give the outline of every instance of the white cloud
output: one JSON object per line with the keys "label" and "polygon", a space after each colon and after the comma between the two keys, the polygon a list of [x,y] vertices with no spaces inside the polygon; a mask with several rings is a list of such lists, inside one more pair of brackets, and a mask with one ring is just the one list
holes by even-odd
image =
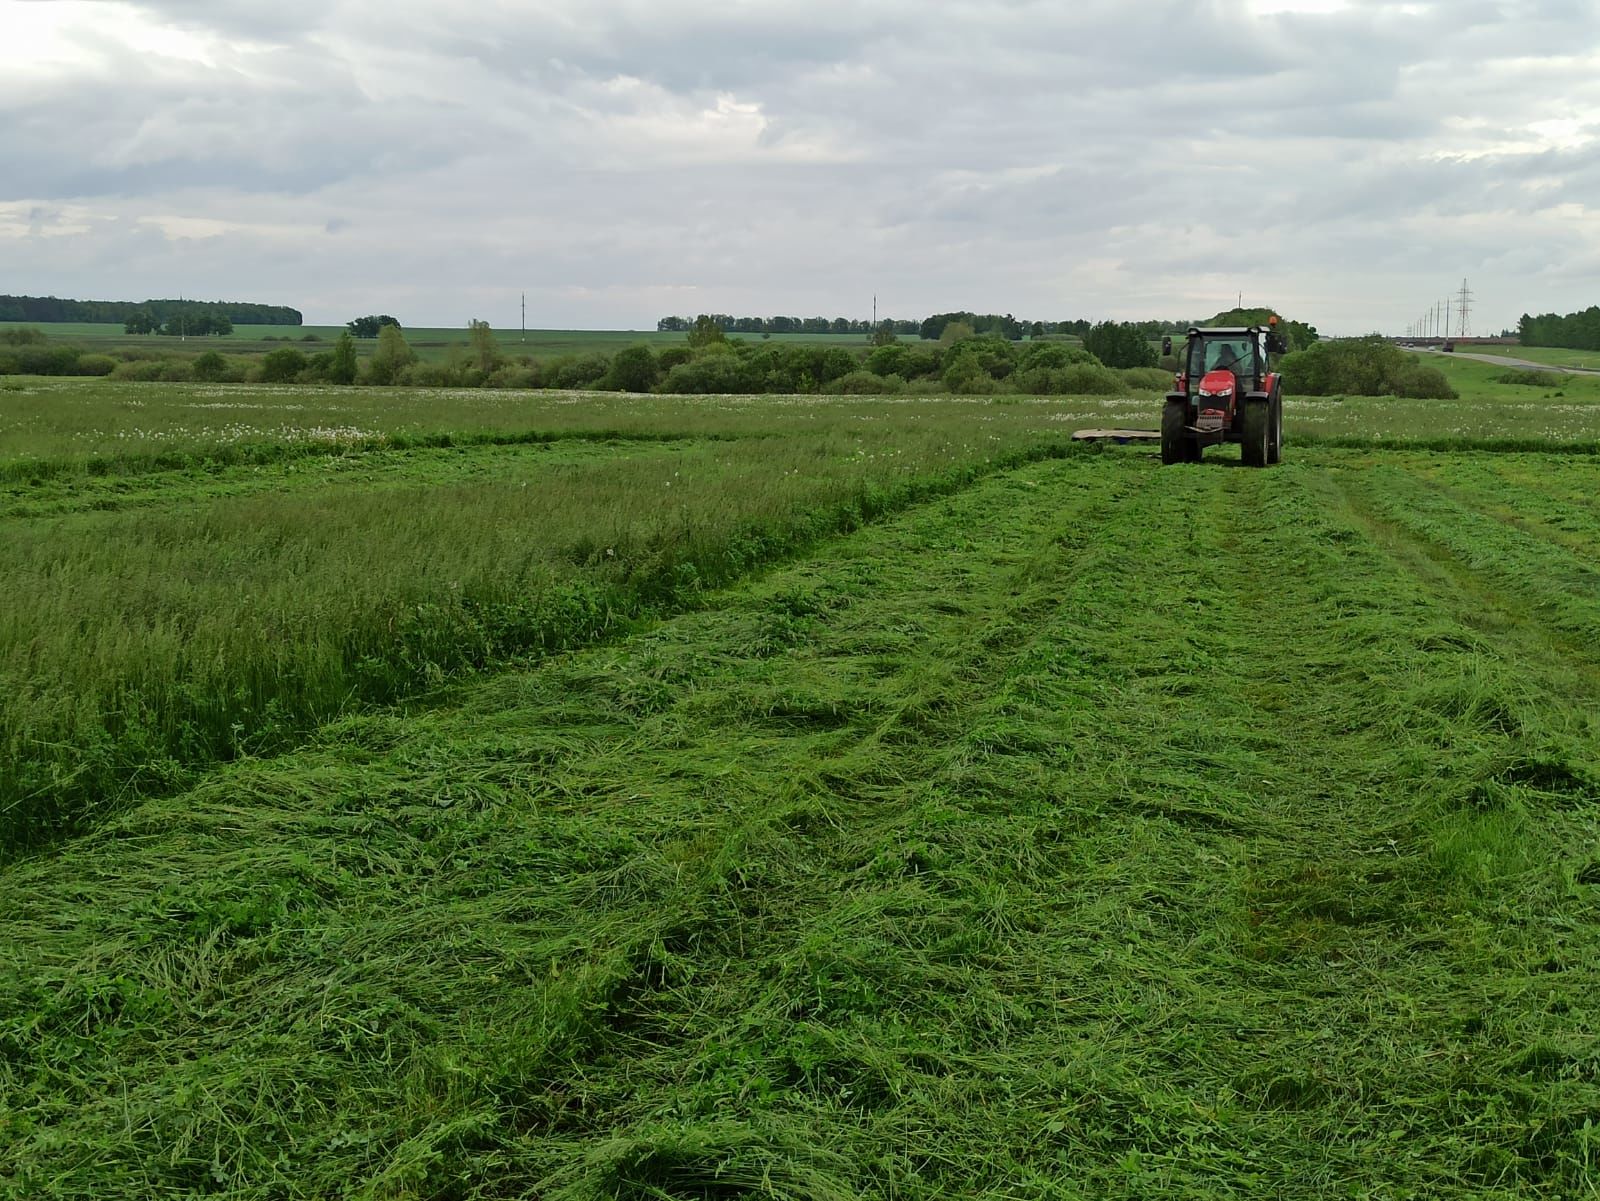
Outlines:
{"label": "white cloud", "polygon": [[646,4],[639,0],[472,5],[314,3],[0,3],[0,253],[10,270],[5,290],[105,297],[179,293],[284,301],[328,321],[373,307],[417,324],[510,319],[522,289],[539,325],[642,325],[669,309],[864,314],[875,291],[882,310],[913,317],[948,307],[992,308],[1043,317],[1207,314],[1241,291],[1336,330],[1401,324],[1464,274],[1474,278],[1485,324],[1508,324],[1522,311],[1590,304],[1598,219],[1587,199],[1600,193],[1600,7],[1592,0],[1515,0],[1393,4],[1369,0],[1156,0],[1135,13],[1117,3],[850,3]]}

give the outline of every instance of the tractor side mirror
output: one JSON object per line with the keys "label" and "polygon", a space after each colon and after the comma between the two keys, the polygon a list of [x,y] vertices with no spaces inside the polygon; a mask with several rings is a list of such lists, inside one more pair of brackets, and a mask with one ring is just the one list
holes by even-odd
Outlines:
{"label": "tractor side mirror", "polygon": [[1267,345],[1270,352],[1277,354],[1287,353],[1288,349],[1286,340],[1282,335],[1275,333],[1269,333],[1267,337]]}
{"label": "tractor side mirror", "polygon": [[1173,342],[1171,336],[1163,336],[1161,347],[1163,356],[1170,356],[1173,352]]}

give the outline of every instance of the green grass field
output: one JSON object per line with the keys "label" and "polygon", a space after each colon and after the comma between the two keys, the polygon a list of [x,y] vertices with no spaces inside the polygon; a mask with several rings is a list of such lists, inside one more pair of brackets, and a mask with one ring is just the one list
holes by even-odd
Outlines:
{"label": "green grass field", "polygon": [[[93,323],[61,323],[39,324],[0,322],[0,330],[26,327],[39,329],[54,342],[68,343],[96,353],[129,349],[170,353],[198,353],[212,348],[226,354],[260,354],[287,343],[309,352],[326,349],[345,331],[343,326],[303,326],[237,325],[228,336],[180,339],[174,337],[127,335],[121,325]],[[653,331],[559,330],[526,330],[495,328],[496,338],[506,356],[528,355],[539,358],[588,352],[611,353],[630,345],[646,344],[656,348],[685,344],[685,333]],[[403,334],[422,359],[443,359],[453,347],[466,348],[469,334],[465,328],[406,327]],[[804,334],[774,334],[765,339],[779,343],[866,347],[866,335]],[[371,354],[377,339],[357,340],[363,358]],[[740,335],[754,342],[763,340],[761,335]]]}
{"label": "green grass field", "polygon": [[1600,369],[1600,352],[1559,348],[1527,347],[1504,345],[1477,345],[1463,344],[1459,349],[1476,354],[1481,353],[1516,358],[1548,365]]}
{"label": "green grass field", "polygon": [[0,802],[10,859],[0,862],[0,1197],[843,1198],[1588,1197],[1600,1176],[1600,825],[1600,573],[1600,392],[1494,384],[1498,367],[1444,363],[1464,400],[1289,399],[1284,465],[1250,472],[1228,448],[1165,470],[1150,449],[1072,446],[1073,427],[1154,424],[1153,399],[668,397],[31,381],[0,393]]}

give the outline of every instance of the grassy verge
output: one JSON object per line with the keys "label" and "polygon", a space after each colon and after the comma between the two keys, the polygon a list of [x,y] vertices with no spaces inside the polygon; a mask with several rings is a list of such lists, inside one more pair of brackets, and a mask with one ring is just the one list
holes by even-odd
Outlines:
{"label": "grassy verge", "polygon": [[1521,359],[1553,366],[1567,366],[1600,369],[1600,351],[1579,350],[1553,347],[1532,347],[1497,345],[1478,345],[1464,344],[1459,347],[1461,351],[1476,354],[1486,354]]}
{"label": "grassy verge", "polygon": [[[1593,995],[1599,958],[1591,641],[1551,641],[1544,608],[1594,606],[1577,575],[1531,580],[1573,548],[1485,509],[1500,480],[1542,476],[1537,462],[1500,455],[1466,464],[1457,509],[1430,500],[1454,475],[1430,456],[1389,457],[1385,479],[1358,453],[1327,451],[1267,472],[1156,468],[1145,455],[1113,453],[1028,466],[905,513],[635,636],[472,684],[439,709],[330,725],[311,749],[233,768],[0,876],[0,1179],[15,1195],[440,1196],[885,1198],[1582,1195],[1600,1168]],[[1556,530],[1577,479],[1557,473],[1537,502]],[[1499,526],[1490,555],[1465,549]]]}

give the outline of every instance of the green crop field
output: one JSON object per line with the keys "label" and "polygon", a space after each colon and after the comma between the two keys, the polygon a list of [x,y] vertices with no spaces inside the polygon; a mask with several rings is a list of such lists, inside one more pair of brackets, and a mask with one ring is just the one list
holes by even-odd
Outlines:
{"label": "green crop field", "polygon": [[686,397],[15,379],[0,385],[0,1111],[0,1197],[733,1199],[1590,1197],[1600,1174],[1600,539],[1600,380],[1504,384],[1494,364],[1443,362],[1461,401],[1290,397],[1283,466],[1245,471],[1232,448],[1165,470],[1150,448],[1072,444],[1074,427],[1155,424],[1153,397]]}
{"label": "green crop field", "polygon": [[[79,346],[91,352],[134,350],[168,353],[198,353],[212,348],[226,354],[264,353],[285,342],[309,351],[325,349],[345,331],[343,326],[312,326],[235,325],[232,335],[181,339],[155,335],[128,335],[120,324],[64,323],[35,324],[0,321],[0,329],[37,328],[52,341]],[[585,330],[526,330],[495,328],[495,336],[505,355],[542,357],[589,352],[610,353],[634,344],[646,344],[656,348],[686,344],[684,332]],[[409,344],[423,359],[438,360],[447,356],[451,349],[468,346],[468,330],[454,327],[405,327],[404,334]],[[862,334],[772,334],[763,339],[762,335],[739,335],[749,340],[793,344],[865,347],[869,340]],[[371,355],[376,339],[357,340],[363,355]]]}

